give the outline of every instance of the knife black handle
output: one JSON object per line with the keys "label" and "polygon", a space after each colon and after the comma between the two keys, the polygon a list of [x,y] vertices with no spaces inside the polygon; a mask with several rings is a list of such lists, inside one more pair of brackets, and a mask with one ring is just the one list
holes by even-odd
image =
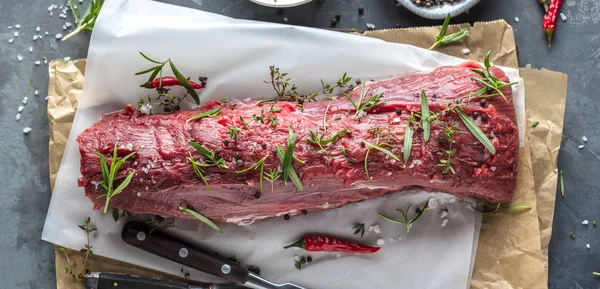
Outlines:
{"label": "knife black handle", "polygon": [[137,222],[129,222],[123,227],[122,234],[122,239],[128,244],[153,254],[175,262],[239,284],[243,284],[248,280],[249,271],[243,267],[231,264],[223,260],[211,253],[189,245],[177,240],[158,230],[154,230],[149,226],[145,224]]}
{"label": "knife black handle", "polygon": [[161,280],[142,277],[132,275],[113,273],[96,273],[88,273],[86,276],[84,285],[85,289],[113,289],[117,288],[136,289],[189,289],[190,287],[185,284],[172,282]]}

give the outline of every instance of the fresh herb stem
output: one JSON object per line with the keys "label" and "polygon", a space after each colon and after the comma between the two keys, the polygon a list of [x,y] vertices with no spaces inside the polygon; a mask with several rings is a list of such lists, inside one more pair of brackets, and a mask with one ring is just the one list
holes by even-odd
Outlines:
{"label": "fresh herb stem", "polygon": [[104,0],[91,0],[87,9],[83,16],[81,16],[79,8],[73,1],[74,0],[69,0],[69,4],[74,17],[77,28],[68,34],[62,37],[61,41],[67,40],[76,35],[82,31],[92,31],[103,4],[104,4]]}
{"label": "fresh herb stem", "polygon": [[109,167],[108,163],[104,155],[98,152],[94,153],[100,157],[100,164],[102,175],[102,179],[99,184],[101,185],[105,192],[105,193],[98,196],[97,198],[105,197],[106,199],[105,205],[103,211],[105,213],[107,212],[108,206],[111,199],[115,196],[119,194],[128,186],[132,179],[135,173],[134,169],[129,173],[125,179],[115,188],[114,187],[115,181],[120,167],[124,164],[126,160],[136,154],[133,152],[124,157],[120,160],[117,161],[117,144],[115,144]]}
{"label": "fresh herb stem", "polygon": [[496,155],[496,150],[493,144],[481,129],[475,124],[473,120],[462,111],[459,107],[456,111],[459,116],[461,120],[467,128],[476,139],[483,144],[486,149],[493,155]]}
{"label": "fresh herb stem", "polygon": [[245,169],[238,171],[235,172],[238,173],[243,173],[260,168],[259,181],[260,192],[263,192],[263,187],[262,182],[264,170],[264,163],[267,158],[268,158],[269,154],[267,154],[261,159],[249,167]]}
{"label": "fresh herb stem", "polygon": [[427,97],[424,90],[422,88],[421,93],[421,126],[423,129],[423,137],[424,143],[428,141],[430,137],[430,112]]}
{"label": "fresh herb stem", "polygon": [[482,210],[478,209],[476,206],[472,206],[472,209],[480,213],[485,214],[493,214],[497,213],[501,211],[506,211],[527,210],[532,209],[532,207],[528,205],[520,205],[504,206],[503,207],[501,203],[495,204],[490,204],[477,199],[473,198],[475,201],[483,206]]}
{"label": "fresh herb stem", "polygon": [[564,198],[565,194],[564,187],[563,172],[562,169],[559,173],[560,179],[560,183],[561,197]]}
{"label": "fresh herb stem", "polygon": [[185,122],[190,123],[188,122],[192,121],[207,117],[213,117],[218,115],[221,108],[222,107],[218,106],[213,109],[210,110],[196,115],[190,118]]}
{"label": "fresh herb stem", "polygon": [[198,164],[201,166],[206,167],[216,166],[223,169],[229,168],[228,167],[225,163],[223,158],[220,156],[214,151],[212,151],[193,141],[189,141],[188,144],[201,153],[204,158],[206,162],[206,163],[202,164]]}
{"label": "fresh herb stem", "polygon": [[243,134],[242,130],[239,128],[230,127],[226,133],[227,135],[231,137],[231,138],[235,143],[237,140],[237,136]]}
{"label": "fresh herb stem", "polygon": [[411,126],[412,123],[414,123],[414,115],[412,112],[411,115],[405,129],[404,140],[403,153],[403,157],[404,163],[407,163],[410,157],[411,149],[412,149],[413,137],[413,129]]}
{"label": "fresh herb stem", "polygon": [[385,103],[385,100],[380,99],[383,97],[383,93],[373,95],[364,102],[366,95],[364,82],[361,87],[361,91],[358,102],[354,102],[351,97],[352,96],[345,93],[343,94],[351,103],[355,108],[355,117],[359,120],[363,114],[374,107]]}
{"label": "fresh herb stem", "polygon": [[194,210],[190,208],[182,207],[180,205],[179,210],[181,211],[192,216],[206,224],[215,230],[220,233],[224,233],[223,232],[213,221]]}
{"label": "fresh herb stem", "polygon": [[445,45],[451,43],[456,42],[470,35],[468,29],[462,29],[459,31],[450,35],[446,36],[445,35],[450,22],[451,16],[452,15],[448,14],[445,19],[439,34],[436,38],[436,40],[430,48],[429,46],[429,50],[433,50],[440,45]]}
{"label": "fresh herb stem", "polygon": [[272,192],[274,192],[274,181],[275,181],[280,178],[281,175],[277,169],[270,169],[269,173],[264,172],[263,174],[265,179],[271,184]]}
{"label": "fresh herb stem", "polygon": [[[492,51],[487,51],[484,62],[484,67],[482,70],[472,69],[471,70],[476,73],[483,77],[479,78],[472,77],[471,79],[476,82],[485,86],[478,91],[469,95],[477,98],[483,98],[485,99],[500,96],[506,101],[508,101],[507,97],[502,93],[501,89],[517,84],[517,82],[506,83],[491,75],[490,70],[491,64],[489,59]],[[493,90],[494,94],[490,94]]]}
{"label": "fresh herb stem", "polygon": [[404,225],[406,228],[406,232],[409,233],[413,223],[417,221],[429,207],[429,200],[428,200],[422,209],[418,211],[418,213],[414,218],[410,219],[409,220],[410,209],[412,205],[412,204],[409,205],[405,211],[398,209],[396,210],[401,213],[402,219],[403,220],[398,220],[392,219],[379,212],[377,214],[385,220],[396,224]]}

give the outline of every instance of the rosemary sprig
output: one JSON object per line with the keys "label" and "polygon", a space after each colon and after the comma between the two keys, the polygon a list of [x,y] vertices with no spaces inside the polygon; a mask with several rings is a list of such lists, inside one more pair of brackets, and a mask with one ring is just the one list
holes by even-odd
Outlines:
{"label": "rosemary sprig", "polygon": [[598,272],[592,272],[593,275],[600,276],[600,273]]}
{"label": "rosemary sprig", "polygon": [[69,4],[74,17],[77,28],[68,34],[62,37],[61,41],[64,41],[74,36],[82,31],[92,31],[96,20],[104,3],[104,0],[91,0],[89,6],[82,17],[80,13],[79,6],[74,3],[73,0],[69,0]]}
{"label": "rosemary sprig", "polygon": [[212,221],[198,212],[190,208],[183,207],[179,207],[179,210],[183,212],[192,216],[201,221],[220,233],[224,232]]}
{"label": "rosemary sprig", "polygon": [[237,136],[243,134],[242,130],[239,128],[230,127],[226,133],[226,134],[232,138],[235,143],[237,140]]}
{"label": "rosemary sprig", "polygon": [[368,142],[364,141],[365,145],[366,145],[371,148],[375,149],[383,153],[384,153],[392,158],[397,161],[401,161],[400,158],[390,151],[382,147],[381,145],[390,145],[386,143],[377,145],[376,144],[372,144]]}
{"label": "rosemary sprig", "polygon": [[440,32],[436,38],[436,40],[433,44],[429,49],[430,50],[434,50],[437,46],[441,45],[445,45],[454,42],[456,42],[470,35],[467,29],[462,29],[459,31],[450,35],[446,36],[445,35],[450,22],[450,18],[451,18],[450,14],[448,14],[445,19],[441,29]]}
{"label": "rosemary sprig", "polygon": [[275,181],[281,177],[281,175],[277,169],[270,169],[269,173],[265,172],[263,173],[264,177],[267,181],[271,183],[272,192],[274,192],[274,181]]}
{"label": "rosemary sprig", "polygon": [[564,190],[564,183],[563,176],[563,172],[562,169],[559,173],[560,179],[560,184],[561,196],[563,199],[565,195]]}
{"label": "rosemary sprig", "polygon": [[267,154],[261,159],[249,167],[245,169],[238,171],[235,172],[238,173],[243,173],[260,168],[259,181],[260,192],[263,192],[263,187],[262,183],[264,168],[264,163],[267,158],[268,158],[269,154]]}
{"label": "rosemary sprig", "polygon": [[[484,67],[482,70],[472,69],[471,70],[476,73],[482,76],[482,78],[478,78],[472,77],[471,79],[485,86],[478,91],[469,95],[471,96],[481,98],[491,98],[495,97],[500,96],[506,101],[508,101],[506,97],[501,90],[502,88],[509,87],[518,83],[516,82],[506,83],[491,75],[489,69],[491,66],[489,59],[492,51],[488,51],[485,57],[484,63]],[[494,94],[488,94],[493,91],[497,92]]]}
{"label": "rosemary sprig", "polygon": [[188,122],[200,119],[206,117],[213,117],[218,115],[222,107],[218,106],[213,109],[196,115],[188,119],[186,122]]}
{"label": "rosemary sprig", "polygon": [[214,166],[225,169],[229,167],[225,164],[225,163],[223,158],[216,152],[212,151],[193,141],[189,141],[189,145],[201,153],[204,158],[205,158],[206,164],[199,164],[199,165],[207,167]]}
{"label": "rosemary sprig", "polygon": [[105,197],[106,199],[105,205],[103,211],[106,214],[108,207],[111,198],[119,194],[128,186],[132,179],[136,171],[132,170],[127,176],[115,189],[114,186],[118,170],[124,164],[126,160],[135,155],[135,151],[122,158],[121,160],[117,161],[117,145],[115,143],[112,158],[111,156],[110,169],[104,155],[98,152],[94,153],[100,157],[100,164],[102,175],[102,179],[99,184],[101,185],[105,192],[105,193],[98,196],[97,198]]}
{"label": "rosemary sprig", "polygon": [[365,93],[365,84],[363,83],[361,87],[361,91],[358,102],[353,101],[350,95],[343,93],[343,94],[351,103],[355,108],[355,117],[360,119],[364,113],[374,107],[385,103],[385,100],[380,99],[383,97],[383,93],[373,95],[364,102],[366,94]]}
{"label": "rosemary sprig", "polygon": [[482,204],[483,208],[481,210],[476,207],[477,206],[472,206],[472,209],[477,212],[484,214],[494,214],[499,212],[500,211],[507,211],[524,210],[528,210],[532,208],[531,206],[527,205],[522,205],[504,206],[500,203],[493,205],[495,204],[490,204],[477,199],[473,198],[477,203]]}
{"label": "rosemary sprig", "polygon": [[423,214],[429,207],[429,199],[421,210],[418,210],[418,214],[413,218],[409,219],[408,215],[409,215],[412,204],[409,205],[405,211],[403,211],[399,209],[396,210],[400,212],[400,213],[402,217],[402,220],[398,220],[392,219],[386,216],[379,212],[377,214],[385,220],[396,224],[400,224],[406,226],[406,231],[408,234],[414,222],[416,222]]}
{"label": "rosemary sprig", "polygon": [[157,65],[145,70],[136,73],[135,75],[141,75],[151,73],[148,79],[148,83],[149,82],[153,81],[158,74],[160,80],[159,84],[159,88],[162,88],[162,78],[163,68],[168,63],[175,77],[187,91],[187,94],[191,95],[197,105],[201,104],[200,103],[200,99],[197,93],[190,83],[188,79],[177,69],[173,63],[170,58],[165,61],[161,62],[153,59],[149,57],[145,54],[140,51],[140,55],[149,61]]}
{"label": "rosemary sprig", "polygon": [[292,160],[296,160],[293,152],[297,136],[296,134],[293,134],[292,127],[290,124],[288,137],[286,150],[284,152],[277,144],[276,147],[277,153],[280,160],[282,164],[283,169],[283,173],[282,177],[285,184],[289,178],[299,191],[303,191],[303,186],[300,179],[297,174],[292,164]]}
{"label": "rosemary sprig", "polygon": [[403,152],[403,157],[404,163],[407,163],[410,157],[411,149],[412,149],[413,137],[413,129],[410,125],[414,123],[414,115],[411,111],[411,115],[405,129],[404,139]]}
{"label": "rosemary sprig", "polygon": [[325,133],[321,133],[320,135],[318,131],[309,131],[309,138],[304,140],[308,143],[319,146],[324,150],[323,146],[327,146],[343,136],[349,133],[350,131],[346,129],[343,129],[338,132],[328,139],[323,139]]}
{"label": "rosemary sprig", "polygon": [[421,93],[421,126],[423,129],[423,138],[424,142],[428,142],[430,135],[430,112],[427,97],[424,90],[422,88]]}
{"label": "rosemary sprig", "polygon": [[474,122],[471,118],[464,113],[461,108],[457,108],[456,111],[459,116],[461,120],[474,137],[483,144],[486,149],[493,155],[496,155],[496,150],[493,144],[488,138]]}
{"label": "rosemary sprig", "polygon": [[205,184],[207,188],[207,191],[210,191],[210,185],[209,185],[207,180],[204,176],[204,169],[202,168],[204,165],[195,161],[195,160],[190,152],[187,153],[189,153],[189,157],[188,158],[192,164],[193,165],[193,169],[196,175],[201,178],[201,179]]}
{"label": "rosemary sprig", "polygon": [[357,223],[352,227],[354,230],[354,235],[356,235],[360,233],[361,239],[364,235],[365,231],[365,224],[363,223]]}

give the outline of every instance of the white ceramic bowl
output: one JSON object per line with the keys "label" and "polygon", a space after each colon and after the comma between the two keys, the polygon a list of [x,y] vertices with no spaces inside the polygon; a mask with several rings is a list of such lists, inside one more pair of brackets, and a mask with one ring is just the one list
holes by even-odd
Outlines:
{"label": "white ceramic bowl", "polygon": [[313,1],[311,0],[249,0],[251,1],[258,4],[266,6],[279,8],[292,7],[307,3]]}
{"label": "white ceramic bowl", "polygon": [[412,12],[416,14],[425,18],[432,19],[444,19],[449,13],[453,17],[459,15],[463,13],[472,7],[481,0],[461,0],[456,3],[445,3],[441,5],[434,5],[433,7],[429,7],[419,6],[413,3],[412,0],[395,0],[399,3],[405,7]]}

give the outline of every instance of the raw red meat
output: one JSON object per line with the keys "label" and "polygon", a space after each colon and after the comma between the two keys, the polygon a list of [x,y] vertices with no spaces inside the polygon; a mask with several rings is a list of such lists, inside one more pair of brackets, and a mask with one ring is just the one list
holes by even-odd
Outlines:
{"label": "raw red meat", "polygon": [[[291,102],[279,102],[273,105],[281,111],[270,112],[271,104],[257,105],[255,101],[234,103],[211,102],[194,110],[146,116],[132,107],[106,115],[76,138],[80,145],[82,178],[78,181],[97,208],[104,206],[104,198],[97,199],[101,174],[97,152],[109,155],[117,143],[120,156],[137,152],[120,170],[119,176],[123,177],[134,169],[136,173],[130,185],[119,195],[111,199],[110,206],[134,212],[186,218],[191,217],[180,212],[178,206],[190,207],[215,221],[242,224],[250,224],[258,220],[286,214],[298,214],[303,210],[323,210],[413,187],[450,193],[460,197],[473,197],[492,203],[508,202],[512,197],[516,184],[519,144],[510,87],[504,90],[509,102],[496,98],[483,105],[476,101],[469,104],[465,110],[494,144],[497,153],[493,156],[466,129],[456,114],[449,115],[448,123],[457,125],[455,165],[456,174],[444,173],[438,165],[440,159],[444,158],[441,127],[432,122],[430,140],[424,144],[421,131],[415,133],[410,159],[405,166],[379,151],[371,150],[368,164],[370,179],[365,176],[364,161],[367,148],[361,145],[361,141],[376,143],[372,128],[388,129],[394,137],[386,141],[395,147],[391,151],[402,159],[403,142],[398,139],[403,136],[410,112],[420,112],[420,90],[424,89],[429,97],[430,110],[436,111],[457,98],[466,98],[468,92],[476,91],[481,87],[469,78],[476,76],[467,66],[439,67],[428,74],[411,74],[366,84],[369,95],[383,92],[385,104],[377,106],[359,120],[354,118],[354,108],[344,96],[336,100],[306,103],[302,112]],[[234,172],[249,167],[267,154],[264,169],[281,168],[281,163],[273,153],[276,143],[285,148],[290,124],[298,138],[293,152],[306,164],[293,164],[304,185],[304,191],[298,191],[292,183],[275,182],[273,191],[266,180],[260,198],[254,198],[259,189],[259,170],[253,170],[242,174]],[[211,187],[209,192],[200,178],[196,176],[187,157],[190,151],[197,161],[203,157],[188,144],[191,139],[212,150],[219,150],[229,168],[206,167],[205,175]],[[328,155],[320,153],[318,148],[306,142],[309,131],[320,131],[325,113],[327,121],[326,139],[345,128],[352,131],[331,144]],[[186,123],[191,116],[211,109],[222,105],[220,115]],[[241,128],[240,115],[250,124],[234,141],[226,133],[231,126]],[[266,122],[250,122],[253,114],[260,115],[263,108]],[[266,119],[266,115],[277,116],[277,124],[273,128]],[[507,80],[502,70],[492,69],[496,77]],[[358,87],[351,92],[354,99],[358,99],[360,91]],[[346,157],[342,152],[343,147],[348,148]]]}

